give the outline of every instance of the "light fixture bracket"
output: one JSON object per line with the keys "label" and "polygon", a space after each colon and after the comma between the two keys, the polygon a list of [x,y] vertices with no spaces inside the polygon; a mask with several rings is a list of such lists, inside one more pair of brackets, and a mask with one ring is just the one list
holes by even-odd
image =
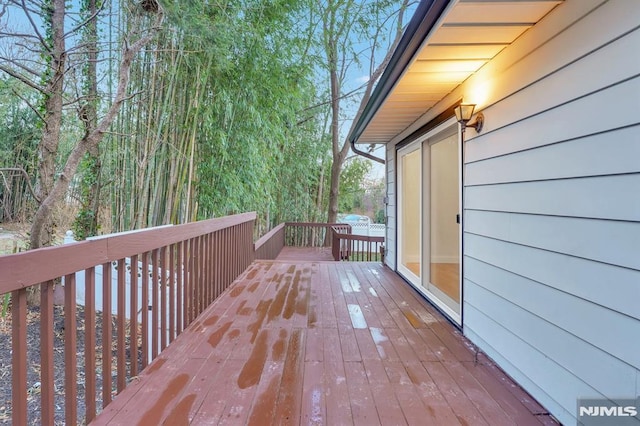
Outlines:
{"label": "light fixture bracket", "polygon": [[471,123],[467,123],[463,124],[467,127],[471,127],[474,128],[477,133],[480,133],[483,127],[484,121],[484,116],[481,112],[476,115],[475,121]]}

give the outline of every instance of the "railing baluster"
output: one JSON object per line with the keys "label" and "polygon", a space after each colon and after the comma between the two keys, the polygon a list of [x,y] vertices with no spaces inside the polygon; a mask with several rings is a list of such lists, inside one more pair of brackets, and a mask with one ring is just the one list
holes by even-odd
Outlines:
{"label": "railing baluster", "polygon": [[64,292],[65,296],[64,309],[64,324],[65,328],[64,335],[65,377],[65,424],[70,425],[75,425],[77,421],[77,357],[76,334],[77,330],[75,290],[75,274],[65,275],[64,282]]}
{"label": "railing baluster", "polygon": [[202,237],[197,237],[196,242],[196,258],[195,258],[197,274],[197,288],[196,299],[198,308],[195,315],[194,320],[202,312],[203,300],[203,254]]}
{"label": "railing baluster", "polygon": [[152,267],[152,280],[151,285],[152,297],[151,295],[152,305],[151,336],[152,347],[151,348],[151,358],[152,360],[156,358],[158,354],[158,330],[159,320],[158,322],[159,309],[158,284],[159,278],[158,269],[159,265],[158,256],[158,249],[154,249],[152,252],[152,257],[151,261]]}
{"label": "railing baluster", "polygon": [[112,362],[112,350],[111,352],[112,336],[111,293],[112,280],[111,277],[111,263],[107,262],[102,265],[103,281],[103,312],[102,343],[102,359],[103,395],[103,408],[111,402],[112,382],[112,374],[111,370]]}
{"label": "railing baluster", "polygon": [[236,225],[234,231],[236,237],[232,239],[234,243],[233,253],[236,253],[235,260],[235,269],[232,280],[236,278],[241,272],[241,266],[243,262],[241,246],[244,242],[242,238],[242,228],[240,225]]}
{"label": "railing baluster", "polygon": [[205,308],[208,307],[213,300],[213,293],[211,275],[212,252],[211,239],[211,234],[207,234],[205,237],[205,246],[204,277],[205,299]]}
{"label": "railing baluster", "polygon": [[169,317],[169,344],[173,341],[175,337],[176,324],[175,301],[176,297],[175,284],[175,275],[176,271],[175,258],[175,253],[176,245],[172,244],[169,248]]}
{"label": "railing baluster", "polygon": [[167,272],[166,263],[166,247],[162,247],[160,250],[160,265],[159,269],[160,280],[159,284],[160,294],[160,329],[161,333],[160,340],[160,351],[164,350],[167,345],[167,299],[166,270]]}
{"label": "railing baluster", "polygon": [[27,326],[27,289],[20,289],[12,292],[12,298],[11,302],[12,308],[12,411],[13,419],[19,423],[27,424]]}
{"label": "railing baluster", "polygon": [[221,236],[222,248],[222,260],[221,264],[222,274],[221,287],[220,291],[223,292],[227,285],[228,276],[229,272],[228,253],[228,249],[227,230],[225,229],[220,232]]}
{"label": "railing baluster", "polygon": [[54,384],[54,362],[53,358],[54,354],[54,331],[53,327],[54,319],[53,291],[54,287],[54,281],[48,281],[40,285],[40,309],[41,313],[40,320],[41,352],[41,405],[42,415],[41,419],[43,424],[54,424],[54,397],[55,393]]}
{"label": "railing baluster", "polygon": [[177,276],[176,303],[177,308],[176,317],[176,334],[178,335],[182,333],[183,327],[183,296],[184,292],[183,281],[184,274],[183,255],[183,242],[178,242],[176,248],[176,252],[177,256],[176,265],[178,273]]}
{"label": "railing baluster", "polygon": [[[88,423],[95,417],[96,413],[96,358],[95,354],[96,342],[95,290],[95,268],[91,267],[84,271],[85,283],[85,390],[86,422]],[[46,421],[42,423],[48,424]]]}
{"label": "railing baluster", "polygon": [[208,250],[207,235],[202,235],[200,243],[200,259],[201,281],[201,298],[202,302],[201,313],[208,305],[208,291],[207,274]]}
{"label": "railing baluster", "polygon": [[214,263],[214,279],[215,297],[219,296],[221,292],[221,256],[222,250],[221,246],[220,233],[217,231],[213,233],[214,243],[215,262]]}
{"label": "railing baluster", "polygon": [[209,240],[208,235],[203,235],[202,240],[201,266],[202,274],[202,290],[203,310],[209,305],[210,301],[209,276]]}
{"label": "railing baluster", "polygon": [[138,365],[138,352],[139,348],[138,343],[138,322],[137,318],[138,314],[138,255],[133,255],[130,259],[130,269],[129,273],[130,279],[130,373],[131,377],[137,376],[139,372]]}
{"label": "railing baluster", "polygon": [[125,333],[126,323],[126,312],[125,308],[126,304],[126,280],[125,282],[126,266],[125,259],[119,259],[117,262],[117,340],[116,344],[117,364],[117,393],[120,393],[126,387],[126,337]]}
{"label": "railing baluster", "polygon": [[228,265],[227,263],[226,252],[227,248],[226,243],[226,233],[223,229],[219,233],[221,249],[220,254],[221,252],[220,271],[220,293],[223,292],[226,285],[226,278]]}
{"label": "railing baluster", "polygon": [[200,253],[199,246],[200,238],[196,236],[193,241],[193,270],[194,274],[193,287],[193,302],[194,309],[191,321],[194,321],[200,313],[201,300],[200,299]]}
{"label": "railing baluster", "polygon": [[149,297],[148,293],[149,285],[149,260],[150,252],[146,252],[142,254],[141,277],[141,299],[140,303],[141,307],[141,351],[142,353],[141,366],[143,370],[149,363],[149,334],[148,336],[149,328]]}
{"label": "railing baluster", "polygon": [[198,309],[196,313],[195,317],[199,316],[203,309],[204,300],[203,275],[203,260],[204,252],[203,241],[203,237],[199,236],[196,240],[196,256],[197,282],[197,303]]}
{"label": "railing baluster", "polygon": [[195,306],[194,294],[195,278],[196,273],[195,269],[194,256],[194,245],[195,247],[194,239],[190,239],[188,244],[189,248],[188,257],[187,257],[189,266],[188,289],[188,300],[187,300],[189,309],[188,310],[188,320],[186,326],[190,325],[194,318]]}
{"label": "railing baluster", "polygon": [[191,240],[186,240],[183,244],[183,252],[184,271],[184,276],[183,303],[183,329],[188,327],[189,323],[191,304],[191,289],[190,285],[191,275],[191,261],[189,257],[190,248]]}

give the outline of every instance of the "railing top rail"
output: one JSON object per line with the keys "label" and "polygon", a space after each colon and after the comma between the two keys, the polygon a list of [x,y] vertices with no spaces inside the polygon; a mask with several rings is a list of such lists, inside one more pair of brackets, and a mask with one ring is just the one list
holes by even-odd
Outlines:
{"label": "railing top rail", "polygon": [[352,226],[346,223],[328,223],[306,222],[285,222],[285,226],[289,226],[320,227],[329,227],[336,226],[349,227]]}
{"label": "railing top rail", "polygon": [[0,256],[0,294],[31,286],[59,277],[98,265],[149,251],[195,237],[255,220],[257,216],[255,212],[251,212],[158,229],[142,230],[135,233],[120,235],[96,240],[67,244],[62,246],[48,247],[11,255]]}

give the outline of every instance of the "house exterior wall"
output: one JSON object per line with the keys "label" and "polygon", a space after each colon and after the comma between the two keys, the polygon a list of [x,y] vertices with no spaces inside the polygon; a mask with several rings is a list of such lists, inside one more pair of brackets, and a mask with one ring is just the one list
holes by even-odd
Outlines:
{"label": "house exterior wall", "polygon": [[640,394],[640,307],[640,191],[640,63],[639,2],[612,0],[556,28],[557,34],[546,34],[547,41],[496,77],[495,97],[484,110],[487,129],[466,144],[464,226],[464,333],[565,424],[575,423],[577,397],[632,398]]}
{"label": "house exterior wall", "polygon": [[386,176],[387,194],[386,217],[385,254],[385,264],[395,270],[397,263],[397,249],[396,245],[397,237],[397,223],[396,216],[397,212],[396,205],[396,152],[395,145],[388,144],[386,151]]}
{"label": "house exterior wall", "polygon": [[[441,110],[457,99],[471,101],[481,86],[484,98],[477,102],[485,117],[485,127],[479,135],[469,129],[465,145],[463,332],[564,424],[575,423],[577,398],[634,398],[640,394],[640,178],[640,28],[640,2],[623,0],[567,0],[444,101]],[[395,254],[392,249],[396,217],[388,219],[388,265],[395,268]],[[395,148],[392,142],[387,148],[388,178],[394,178]],[[389,201],[395,200],[395,180],[389,180]]]}

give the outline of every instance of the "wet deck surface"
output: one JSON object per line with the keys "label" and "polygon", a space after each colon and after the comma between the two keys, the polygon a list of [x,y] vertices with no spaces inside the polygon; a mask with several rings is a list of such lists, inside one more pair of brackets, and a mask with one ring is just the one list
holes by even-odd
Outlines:
{"label": "wet deck surface", "polygon": [[520,425],[552,423],[541,407],[481,354],[476,362],[473,348],[460,333],[391,271],[377,263],[257,261],[253,264],[222,297],[215,302],[124,391],[107,407],[93,424],[128,425],[304,424],[417,425]]}

